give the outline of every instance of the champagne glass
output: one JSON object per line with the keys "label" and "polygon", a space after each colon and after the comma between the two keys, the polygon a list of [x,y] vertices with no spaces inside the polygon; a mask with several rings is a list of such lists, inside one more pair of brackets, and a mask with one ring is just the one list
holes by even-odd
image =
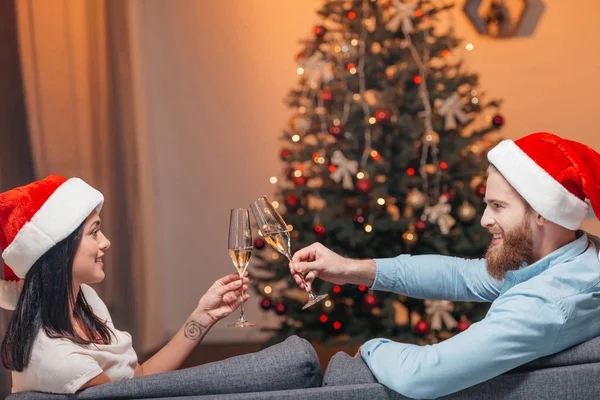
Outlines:
{"label": "champagne glass", "polygon": [[[287,258],[292,263],[290,251],[290,237],[287,225],[281,216],[276,210],[265,195],[251,204],[250,208],[259,228],[259,232],[272,247]],[[303,277],[301,276],[304,286],[308,293],[309,300],[301,309],[305,309],[317,303],[327,297],[327,294],[321,295],[315,295],[308,287]]]}
{"label": "champagne glass", "polygon": [[242,302],[240,308],[240,316],[237,321],[229,326],[240,327],[245,327],[254,326],[255,324],[246,320],[244,316],[243,299],[243,277],[250,260],[252,249],[252,235],[248,209],[237,208],[231,210],[230,217],[228,244],[229,254],[238,273],[242,282],[241,291],[241,296]]}

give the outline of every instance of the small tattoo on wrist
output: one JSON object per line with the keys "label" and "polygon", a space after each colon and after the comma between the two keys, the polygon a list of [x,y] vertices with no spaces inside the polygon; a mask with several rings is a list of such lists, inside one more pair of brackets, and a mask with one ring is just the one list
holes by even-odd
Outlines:
{"label": "small tattoo on wrist", "polygon": [[188,322],[187,322],[184,328],[184,335],[187,339],[194,340],[198,340],[202,334],[203,330],[201,324],[193,320],[192,320]]}

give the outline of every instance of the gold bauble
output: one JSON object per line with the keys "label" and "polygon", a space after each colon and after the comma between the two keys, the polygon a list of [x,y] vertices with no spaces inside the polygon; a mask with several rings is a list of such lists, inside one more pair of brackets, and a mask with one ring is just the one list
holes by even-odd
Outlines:
{"label": "gold bauble", "polygon": [[384,175],[378,175],[375,177],[375,181],[378,183],[385,183],[387,181],[387,177]]}
{"label": "gold bauble", "polygon": [[420,209],[424,206],[425,202],[425,195],[417,189],[412,189],[408,194],[406,199],[406,203],[410,206],[415,209]]}
{"label": "gold bauble", "polygon": [[470,222],[474,219],[476,215],[476,208],[466,201],[464,201],[458,209],[458,217],[461,221],[466,222]]}
{"label": "gold bauble", "polygon": [[429,131],[424,134],[422,138],[423,142],[431,145],[434,144],[439,144],[440,138],[438,133],[434,131]]}
{"label": "gold bauble", "polygon": [[422,170],[426,173],[431,175],[435,174],[438,170],[438,167],[434,164],[427,164],[422,166]]}

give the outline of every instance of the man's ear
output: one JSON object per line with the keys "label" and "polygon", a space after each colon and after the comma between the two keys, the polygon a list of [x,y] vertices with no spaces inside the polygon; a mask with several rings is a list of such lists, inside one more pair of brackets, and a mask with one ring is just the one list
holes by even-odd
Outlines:
{"label": "man's ear", "polygon": [[535,213],[536,217],[536,223],[538,226],[542,226],[546,225],[549,221],[538,213]]}

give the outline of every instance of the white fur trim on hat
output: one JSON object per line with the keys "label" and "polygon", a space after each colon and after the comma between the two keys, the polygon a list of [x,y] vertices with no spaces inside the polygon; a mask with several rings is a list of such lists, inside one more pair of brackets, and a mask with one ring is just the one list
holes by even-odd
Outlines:
{"label": "white fur trim on hat", "polygon": [[89,215],[95,209],[99,212],[102,206],[104,199],[102,194],[79,178],[71,178],[58,187],[34,215],[19,231],[14,239],[2,254],[2,258],[19,278],[24,278],[31,267],[42,255],[56,244],[70,235]]}
{"label": "white fur trim on hat", "polygon": [[529,204],[532,208],[546,219],[566,228],[572,230],[578,229],[586,216],[589,206],[582,200],[571,193],[535,162],[520,148],[511,140],[505,140],[488,152],[488,160]]}

